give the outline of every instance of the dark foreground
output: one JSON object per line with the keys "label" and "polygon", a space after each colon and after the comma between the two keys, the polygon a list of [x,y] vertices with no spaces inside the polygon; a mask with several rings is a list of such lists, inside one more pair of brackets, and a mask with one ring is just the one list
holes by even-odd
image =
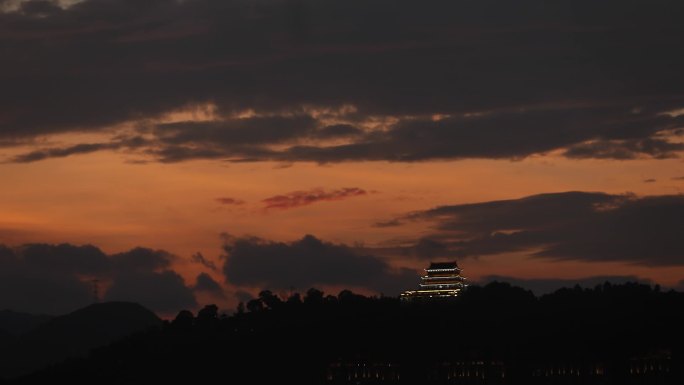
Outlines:
{"label": "dark foreground", "polygon": [[565,289],[538,299],[529,292],[499,282],[480,288],[471,288],[460,298],[452,302],[406,305],[393,298],[368,298],[344,291],[336,298],[311,289],[302,301],[297,294],[285,301],[266,291],[235,316],[219,317],[214,306],[205,307],[197,316],[182,311],[175,320],[93,352],[88,359],[71,360],[7,383],[140,384],[165,382],[248,384],[367,384],[386,383],[409,384],[653,384],[684,384],[684,294],[636,284],[606,285],[591,289]]}

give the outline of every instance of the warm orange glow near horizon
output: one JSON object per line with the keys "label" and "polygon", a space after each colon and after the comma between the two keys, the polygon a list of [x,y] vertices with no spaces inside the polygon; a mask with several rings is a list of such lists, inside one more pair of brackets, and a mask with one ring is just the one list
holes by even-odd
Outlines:
{"label": "warm orange glow near horizon", "polygon": [[576,283],[591,285],[604,280],[649,282],[684,291],[684,101],[684,57],[679,50],[681,9],[670,4],[569,4],[438,2],[424,6],[396,1],[389,13],[385,2],[162,1],[144,5],[129,1],[53,0],[0,0],[0,176],[0,279],[7,294],[0,306],[31,312],[67,312],[93,300],[86,276],[112,281],[101,299],[138,302],[160,313],[216,302],[231,307],[264,289],[305,291],[313,286],[332,292],[346,288],[367,294],[399,294],[431,260],[457,259],[470,281],[483,283],[498,277],[540,293]]}
{"label": "warm orange glow near horizon", "polygon": [[[25,164],[2,164],[0,168],[9,188],[0,189],[0,242],[12,245],[34,242],[93,244],[110,253],[119,252],[138,246],[165,249],[185,259],[198,251],[220,266],[221,244],[220,234],[251,235],[278,241],[293,241],[308,233],[333,243],[377,245],[393,240],[416,238],[429,230],[426,223],[411,223],[395,227],[374,227],[374,223],[388,220],[410,212],[446,205],[518,198],[543,192],[582,191],[601,191],[615,194],[660,195],[681,193],[683,182],[672,178],[684,174],[684,167],[680,159],[631,161],[569,160],[552,154],[515,161],[473,160],[408,163],[363,162],[320,165],[312,163],[281,164],[276,162],[228,163],[217,161],[192,161],[170,164],[151,163],[139,164],[125,162],[127,156],[113,151]],[[462,259],[464,275],[476,280],[489,274],[526,278],[577,278],[602,275],[632,275],[674,287],[684,276],[684,268],[639,266],[626,263],[597,263],[529,258],[525,252]],[[262,200],[276,195],[315,188],[337,189],[354,186],[373,193],[282,210],[265,210]],[[181,261],[176,268],[189,282],[202,268],[196,265]],[[399,256],[390,260],[393,265],[421,269],[426,262]],[[217,198],[231,198],[245,203],[235,205],[218,203]]]}

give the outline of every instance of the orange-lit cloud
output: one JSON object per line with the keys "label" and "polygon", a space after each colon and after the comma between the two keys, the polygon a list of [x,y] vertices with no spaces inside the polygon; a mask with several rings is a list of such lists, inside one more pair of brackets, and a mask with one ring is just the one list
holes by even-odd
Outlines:
{"label": "orange-lit cloud", "polygon": [[336,201],[369,194],[365,190],[355,187],[327,191],[321,188],[304,191],[295,191],[282,195],[273,196],[262,200],[265,209],[290,209],[325,201]]}

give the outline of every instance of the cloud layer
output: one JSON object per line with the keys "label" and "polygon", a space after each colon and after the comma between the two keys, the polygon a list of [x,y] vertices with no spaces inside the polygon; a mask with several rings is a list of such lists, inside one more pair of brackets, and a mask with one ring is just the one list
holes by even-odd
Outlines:
{"label": "cloud layer", "polygon": [[299,290],[305,290],[311,287],[332,286],[340,286],[350,288],[363,288],[392,295],[396,295],[407,287],[415,286],[417,275],[415,271],[403,268],[395,269],[383,260],[375,256],[361,253],[351,247],[325,242],[311,235],[307,235],[301,239],[290,243],[268,241],[251,237],[227,238],[224,248],[226,252],[223,272],[227,281],[238,286],[255,287],[259,289],[289,289],[293,287]]}
{"label": "cloud layer", "polygon": [[[332,162],[373,160],[394,161],[477,158],[514,159],[557,150],[571,158],[666,158],[681,154],[682,116],[674,112],[684,107],[684,54],[676,48],[684,35],[684,5],[674,1],[590,1],[564,0],[553,2],[488,0],[479,2],[430,0],[417,5],[411,1],[212,0],[134,2],[129,0],[85,0],[65,9],[49,1],[25,1],[13,12],[0,12],[0,46],[3,56],[0,69],[0,143],[26,143],[39,136],[78,131],[111,133],[114,126],[128,125],[101,142],[68,143],[51,142],[8,160],[28,162],[102,151],[127,151],[144,159],[171,162],[202,158],[254,161],[258,160]],[[200,109],[206,116],[199,120],[189,115]],[[186,110],[184,117],[169,119],[169,115]]]}
{"label": "cloud layer", "polygon": [[320,188],[303,191],[296,191],[281,195],[272,196],[261,201],[266,209],[290,209],[313,204],[318,202],[342,200],[354,197],[368,194],[365,190],[355,187],[343,188],[335,190],[325,190]]}
{"label": "cloud layer", "polygon": [[93,292],[92,279],[100,280],[101,289],[106,288],[105,292],[100,294],[102,299],[109,301],[117,300],[138,302],[153,310],[163,312],[172,312],[185,307],[194,307],[196,303],[193,293],[185,284],[180,276],[170,268],[171,263],[176,257],[164,251],[140,248],[108,256],[98,248],[91,245],[77,246],[69,244],[28,244],[14,249],[0,244],[0,309],[53,314],[62,314],[93,302]]}
{"label": "cloud layer", "polygon": [[558,260],[617,261],[646,265],[684,265],[684,244],[681,240],[681,235],[684,231],[684,195],[639,197],[632,195],[614,195],[603,193],[577,192],[565,192],[535,195],[517,199],[436,207],[432,209],[407,215],[404,220],[428,221],[433,224],[433,234],[420,241],[415,246],[403,248],[403,253],[411,253],[419,257],[444,256],[475,256],[519,251],[528,252],[533,256]]}

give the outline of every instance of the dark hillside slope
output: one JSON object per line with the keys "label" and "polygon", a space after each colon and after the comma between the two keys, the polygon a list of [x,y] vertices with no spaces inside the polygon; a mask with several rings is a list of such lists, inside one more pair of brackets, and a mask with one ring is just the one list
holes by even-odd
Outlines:
{"label": "dark hillside slope", "polygon": [[92,305],[69,314],[55,318],[20,337],[7,349],[1,363],[3,376],[12,377],[33,371],[61,361],[67,358],[83,357],[93,348],[100,347],[139,331],[147,330],[151,327],[159,326],[163,323],[154,313],[138,304],[121,302],[112,302]]}
{"label": "dark hillside slope", "polygon": [[16,312],[9,310],[2,310],[0,313],[0,330],[16,336],[24,334],[51,320],[54,316],[44,315],[38,315]]}

